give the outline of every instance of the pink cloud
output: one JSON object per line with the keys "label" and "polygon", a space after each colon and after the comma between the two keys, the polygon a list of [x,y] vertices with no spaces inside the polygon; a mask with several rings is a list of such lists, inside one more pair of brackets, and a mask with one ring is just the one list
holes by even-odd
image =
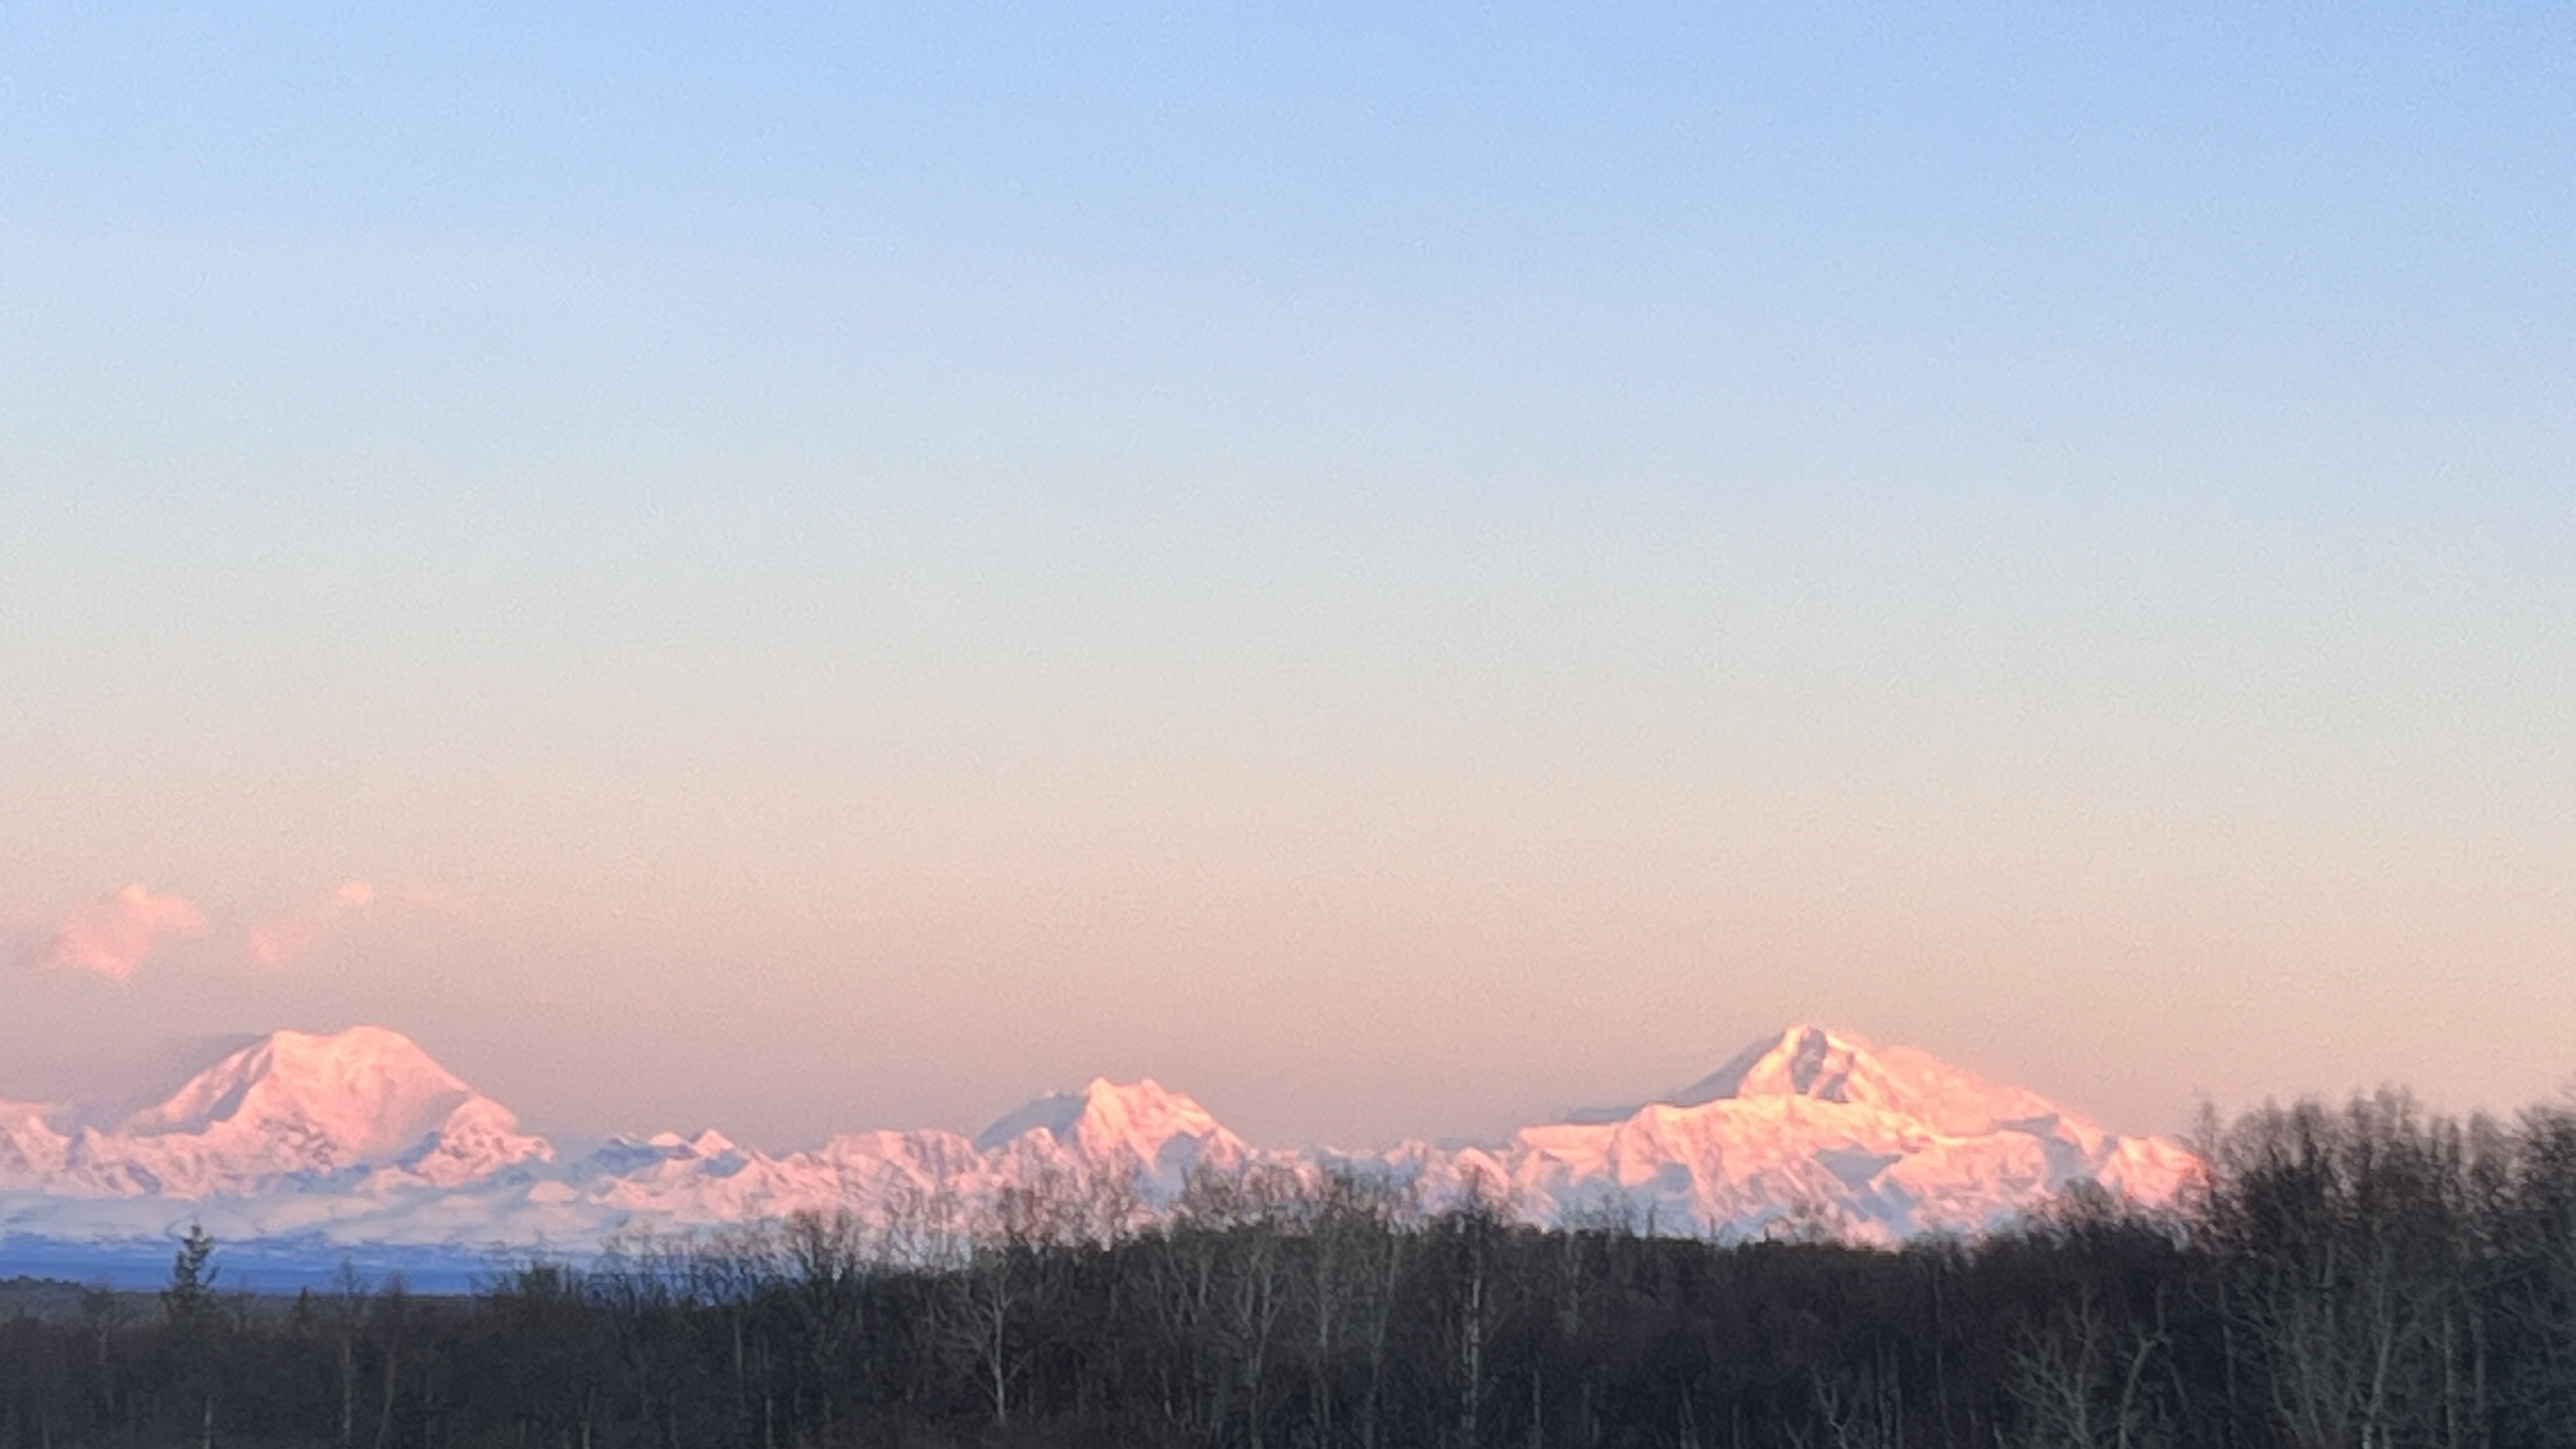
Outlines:
{"label": "pink cloud", "polygon": [[165,939],[203,936],[207,931],[206,917],[195,903],[175,895],[156,895],[134,882],[72,913],[27,959],[37,966],[91,971],[111,981],[125,982]]}
{"label": "pink cloud", "polygon": [[346,881],[315,905],[301,912],[261,922],[250,931],[249,945],[253,960],[272,969],[292,963],[323,941],[364,921],[418,912],[450,909],[453,901],[440,893],[415,889],[381,891],[365,881]]}

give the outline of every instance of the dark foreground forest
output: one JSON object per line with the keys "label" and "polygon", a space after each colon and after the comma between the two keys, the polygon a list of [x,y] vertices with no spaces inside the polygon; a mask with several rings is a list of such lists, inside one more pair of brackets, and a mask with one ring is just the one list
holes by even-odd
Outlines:
{"label": "dark foreground forest", "polygon": [[2179,1208],[2154,1215],[2078,1190],[2001,1236],[1880,1251],[1816,1241],[1811,1227],[1735,1245],[1648,1234],[1616,1220],[1538,1232],[1473,1206],[1427,1215],[1371,1183],[1201,1178],[1169,1221],[1146,1226],[1125,1193],[1047,1189],[1018,1193],[972,1224],[925,1202],[874,1228],[809,1216],[765,1231],[634,1241],[586,1265],[520,1263],[468,1297],[428,1298],[357,1280],[286,1303],[224,1294],[220,1245],[192,1242],[157,1299],[96,1293],[0,1324],[0,1449],[176,1444],[639,1449],[790,1445],[1676,1446],[1806,1449],[2150,1449],[2150,1445],[2340,1449],[2576,1445],[2576,1114],[2535,1110],[2511,1124],[2443,1121],[2384,1096],[2343,1107],[2267,1110],[2203,1132],[2211,1179]]}

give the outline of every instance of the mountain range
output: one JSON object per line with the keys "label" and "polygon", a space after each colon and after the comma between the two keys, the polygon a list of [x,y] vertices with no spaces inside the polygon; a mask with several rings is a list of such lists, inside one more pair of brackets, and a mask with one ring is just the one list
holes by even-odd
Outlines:
{"label": "mountain range", "polygon": [[1708,1076],[1649,1102],[1579,1111],[1480,1145],[1408,1141],[1370,1152],[1254,1148],[1190,1098],[1150,1081],[1090,1085],[1028,1103],[970,1138],[942,1130],[852,1132],[810,1149],[775,1155],[739,1146],[714,1131],[616,1138],[589,1150],[564,1153],[395,1030],[365,1025],[325,1035],[281,1030],[212,1062],[167,1098],[135,1110],[0,1101],[0,1250],[72,1263],[83,1249],[154,1248],[192,1219],[232,1244],[265,1245],[275,1260],[335,1261],[340,1254],[580,1252],[623,1229],[681,1230],[847,1208],[877,1225],[938,1202],[967,1222],[1011,1188],[1111,1184],[1134,1214],[1168,1210],[1194,1171],[1358,1172],[1409,1190],[1434,1209],[1474,1191],[1532,1222],[1624,1220],[1642,1230],[1750,1237],[1791,1224],[1869,1242],[1996,1227],[2079,1179],[2152,1203],[2170,1198],[2190,1180],[2196,1160],[2171,1140],[2113,1134],[2026,1091],[1988,1083],[1914,1048],[1877,1049],[1851,1036],[1802,1025],[1752,1043]]}

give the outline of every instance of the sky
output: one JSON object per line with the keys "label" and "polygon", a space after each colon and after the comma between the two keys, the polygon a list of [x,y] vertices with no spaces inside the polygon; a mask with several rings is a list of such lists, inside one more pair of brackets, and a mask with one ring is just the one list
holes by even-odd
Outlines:
{"label": "sky", "polygon": [[243,1032],[388,1023],[546,1132],[717,1127],[766,1147],[872,1125],[976,1127],[1040,1090],[1152,1075],[1266,1145],[1492,1133],[1570,1106],[1651,1096],[1795,1020],[1922,1047],[2134,1131],[2182,1128],[2197,1106],[2405,1082],[2439,1106],[2513,1108],[2576,1077],[2576,12],[2557,4],[1822,5],[1785,6],[923,7],[17,5],[0,8],[0,1097],[130,1092]]}

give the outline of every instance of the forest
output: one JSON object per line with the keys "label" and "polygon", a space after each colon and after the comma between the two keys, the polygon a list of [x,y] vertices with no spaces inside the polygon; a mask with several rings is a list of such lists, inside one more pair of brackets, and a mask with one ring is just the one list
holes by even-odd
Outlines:
{"label": "forest", "polygon": [[229,1294],[219,1244],[192,1233],[157,1296],[83,1290],[64,1306],[0,1321],[0,1447],[317,1445],[348,1449],[696,1449],[700,1446],[1237,1446],[1241,1449],[1610,1449],[1614,1446],[1792,1449],[2479,1449],[2576,1444],[2576,1110],[2537,1108],[2510,1120],[2445,1118],[2389,1092],[2346,1103],[2270,1106],[2199,1130],[2206,1175],[2183,1202],[2151,1210],[2078,1186],[2002,1233],[1874,1248],[1835,1241],[1826,1223],[1793,1218],[1758,1239],[1720,1242],[1652,1231],[1613,1212],[1543,1230],[1519,1224],[1480,1195],[1429,1212],[1381,1182],[1264,1172],[1198,1176],[1171,1210],[1151,1213],[1121,1184],[1040,1183],[972,1214],[941,1200],[907,1202],[881,1220],[817,1215],[711,1234],[623,1237],[592,1259],[508,1263],[471,1294],[431,1297],[355,1274],[290,1300]]}

